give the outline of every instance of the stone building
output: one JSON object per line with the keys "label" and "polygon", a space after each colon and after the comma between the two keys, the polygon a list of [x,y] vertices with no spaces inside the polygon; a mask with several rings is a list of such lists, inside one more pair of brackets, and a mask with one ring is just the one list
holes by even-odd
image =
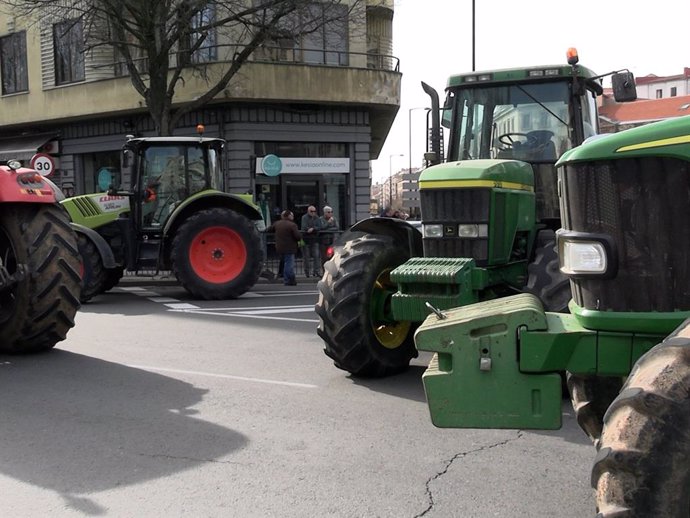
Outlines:
{"label": "stone building", "polygon": [[[344,1],[345,19],[337,24],[328,24],[301,39],[258,49],[222,93],[204,108],[185,117],[175,130],[176,135],[195,135],[197,124],[205,125],[205,136],[227,139],[224,157],[226,188],[229,192],[253,192],[268,200],[272,214],[290,207],[298,219],[310,204],[333,207],[340,222],[345,226],[370,215],[370,160],[377,158],[400,105],[401,77],[398,60],[392,55],[393,0]],[[153,121],[112,49],[100,47],[84,52],[84,28],[67,17],[46,19],[38,23],[28,23],[22,16],[0,16],[0,160],[20,159],[27,163],[37,154],[47,155],[52,163],[51,178],[70,195],[103,191],[110,178],[117,180],[121,147],[127,135],[146,136],[156,135]],[[208,37],[209,44],[201,48],[206,73],[213,74],[236,45],[219,37]],[[190,73],[175,94],[175,101],[191,100],[208,89],[202,77]],[[265,174],[264,157],[280,159],[280,174]],[[0,8],[6,12],[8,4],[0,0]]]}

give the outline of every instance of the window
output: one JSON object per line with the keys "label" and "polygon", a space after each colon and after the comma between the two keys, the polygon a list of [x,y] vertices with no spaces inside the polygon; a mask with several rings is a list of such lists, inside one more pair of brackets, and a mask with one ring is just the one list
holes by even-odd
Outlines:
{"label": "window", "polygon": [[76,20],[72,19],[53,25],[53,35],[55,66],[55,80],[57,85],[81,81],[85,80],[84,49],[83,29],[81,20]]}
{"label": "window", "polygon": [[27,55],[26,48],[26,33],[23,31],[0,38],[0,56],[2,80],[2,95],[28,91]]}
{"label": "window", "polygon": [[[348,65],[348,5],[310,3],[304,8],[291,13],[280,20],[272,30],[280,35],[268,40],[259,50],[257,54],[258,59],[264,59],[274,61],[287,61],[344,66]],[[258,24],[271,19],[270,12],[268,16],[261,15]],[[261,0],[254,0],[256,6]]]}
{"label": "window", "polygon": [[663,93],[662,89],[657,89],[656,92],[656,97],[657,99],[661,99],[663,97]]}
{"label": "window", "polygon": [[215,28],[208,28],[209,24],[213,23],[215,18],[215,5],[208,5],[192,18],[191,24],[193,31],[191,35],[190,47],[196,45],[203,35],[205,37],[199,48],[192,53],[191,60],[194,63],[201,63],[215,61],[217,58],[217,50],[216,33]]}
{"label": "window", "polygon": [[[184,65],[191,63],[195,64],[212,62],[217,60],[217,40],[215,28],[209,27],[215,20],[215,5],[207,5],[192,17],[189,24],[187,36],[182,38],[180,42],[180,50],[179,58]],[[197,45],[199,46],[194,51],[190,50]]]}
{"label": "window", "polygon": [[673,97],[677,96],[677,87],[671,87],[670,92],[670,96]]}
{"label": "window", "polygon": [[453,141],[449,143],[449,161],[466,159],[515,158],[532,162],[555,162],[557,151],[564,152],[574,145],[570,130],[567,115],[570,98],[568,81],[510,86],[479,86],[471,88],[459,88],[454,92],[455,128]]}
{"label": "window", "polygon": [[[128,34],[127,37],[127,49],[137,71],[141,74],[147,74],[149,66],[148,60],[145,56],[144,50],[137,44],[132,36]],[[114,50],[114,70],[115,76],[119,77],[129,75],[126,59],[122,53],[116,48]]]}
{"label": "window", "polygon": [[302,37],[303,60],[308,63],[339,65],[348,65],[348,59],[348,9],[346,5],[333,5],[312,4],[308,7],[304,28],[305,33]]}

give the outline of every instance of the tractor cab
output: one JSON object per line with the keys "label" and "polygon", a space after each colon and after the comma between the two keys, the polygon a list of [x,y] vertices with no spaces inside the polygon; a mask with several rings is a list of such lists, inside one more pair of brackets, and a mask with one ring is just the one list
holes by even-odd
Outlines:
{"label": "tractor cab", "polygon": [[[560,65],[468,73],[451,77],[448,82],[443,110],[442,125],[449,129],[447,162],[483,159],[517,160],[531,164],[534,174],[534,192],[536,197],[537,221],[545,223],[552,228],[558,228],[559,212],[555,163],[562,154],[599,132],[596,99],[602,93],[601,78],[585,67],[577,66],[577,58],[573,50],[568,56],[570,66]],[[617,101],[630,100],[635,97],[634,80],[626,73],[617,73],[613,81],[618,87],[614,92]]]}
{"label": "tractor cab", "polygon": [[122,160],[123,179],[131,185],[130,195],[135,202],[133,209],[135,213],[134,222],[139,228],[153,230],[162,228],[169,217],[182,202],[197,193],[207,190],[224,191],[224,180],[220,165],[220,154],[225,143],[223,139],[183,137],[173,138],[133,138],[128,140],[123,149]]}

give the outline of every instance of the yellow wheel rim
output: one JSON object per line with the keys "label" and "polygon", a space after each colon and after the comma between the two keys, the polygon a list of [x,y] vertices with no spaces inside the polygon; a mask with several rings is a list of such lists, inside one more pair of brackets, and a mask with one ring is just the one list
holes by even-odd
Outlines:
{"label": "yellow wheel rim", "polygon": [[388,349],[395,349],[399,347],[403,344],[409,333],[411,326],[411,322],[405,321],[399,322],[395,322],[385,317],[390,314],[390,298],[397,290],[397,286],[390,281],[390,268],[383,271],[377,278],[372,289],[370,314],[372,328],[379,343],[384,347]]}

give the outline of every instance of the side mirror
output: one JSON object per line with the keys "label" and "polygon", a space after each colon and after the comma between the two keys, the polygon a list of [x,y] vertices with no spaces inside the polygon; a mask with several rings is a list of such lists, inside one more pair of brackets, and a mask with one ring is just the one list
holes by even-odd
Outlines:
{"label": "side mirror", "polygon": [[436,164],[440,163],[439,157],[437,153],[435,152],[425,152],[423,156],[425,161],[431,164]]}
{"label": "side mirror", "polygon": [[615,102],[628,102],[635,101],[637,98],[634,75],[630,72],[626,71],[613,74],[612,79],[612,85]]}

